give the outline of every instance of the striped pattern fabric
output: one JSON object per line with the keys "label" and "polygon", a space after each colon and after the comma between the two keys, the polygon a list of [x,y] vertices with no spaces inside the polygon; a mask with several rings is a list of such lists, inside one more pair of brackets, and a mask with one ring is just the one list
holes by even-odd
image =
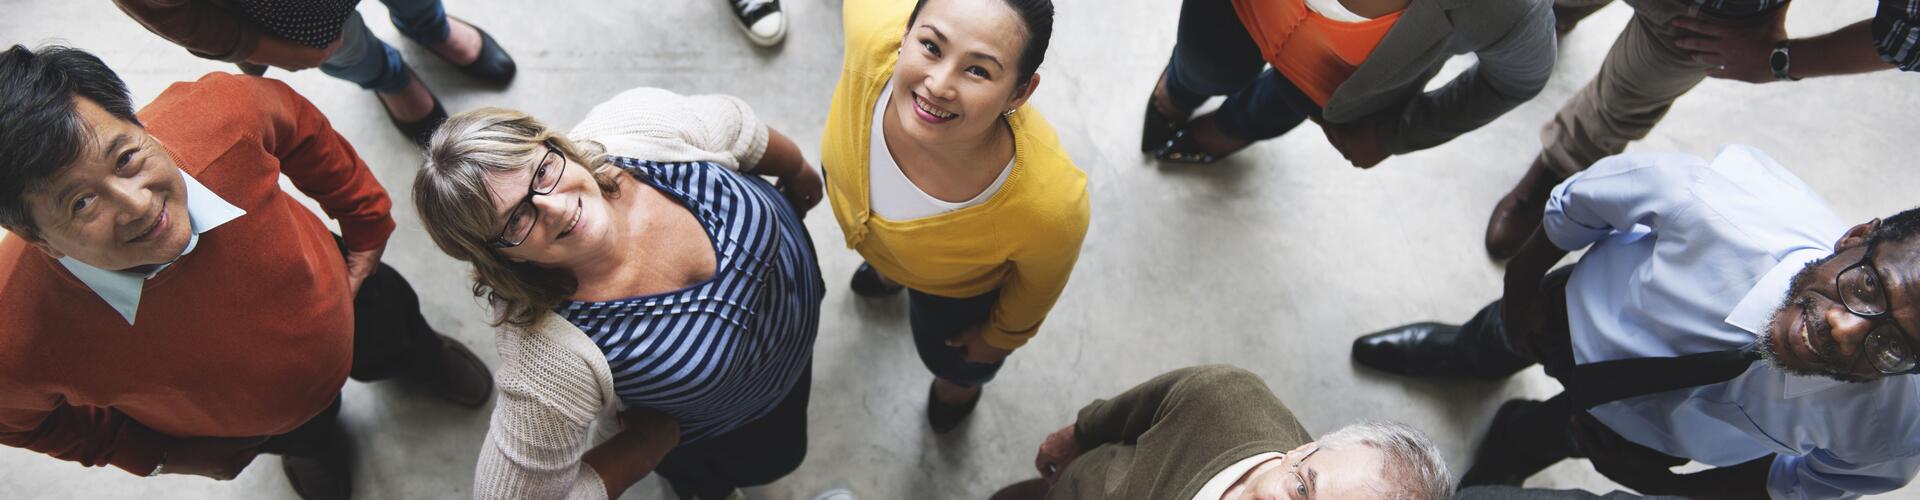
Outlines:
{"label": "striped pattern fabric", "polygon": [[679,291],[603,302],[563,302],[555,311],[585,332],[608,358],[617,395],[630,407],[645,407],[679,419],[682,445],[725,433],[758,418],[775,408],[810,364],[824,288],[808,233],[784,197],[758,176],[741,175],[713,162],[659,163],[616,157],[611,160],[640,180],[686,205],[697,217],[714,243],[719,271],[708,281]]}

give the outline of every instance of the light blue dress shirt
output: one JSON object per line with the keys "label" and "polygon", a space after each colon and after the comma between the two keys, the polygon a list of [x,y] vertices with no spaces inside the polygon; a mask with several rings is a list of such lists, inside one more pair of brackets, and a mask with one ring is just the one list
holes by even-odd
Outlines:
{"label": "light blue dress shirt", "polygon": [[[134,324],[138,306],[145,282],[166,268],[171,262],[145,274],[101,269],[81,262],[69,256],[59,259],[60,263],[123,317],[129,325]],[[186,206],[192,230],[189,242],[182,253],[182,257],[194,250],[201,234],[247,213],[221,198],[184,171],[179,171],[185,185]]]}
{"label": "light blue dress shirt", "polygon": [[[1827,255],[1849,227],[1816,192],[1764,153],[1748,146],[1727,146],[1712,161],[1682,154],[1630,154],[1607,158],[1555,187],[1542,222],[1552,242],[1569,251],[1588,248],[1569,280],[1566,300],[1575,361],[1581,364],[1627,358],[1672,356],[1737,348],[1754,343],[1786,296],[1792,277],[1809,262]],[[1723,383],[1632,398],[1595,407],[1590,413],[1627,439],[1662,452],[1716,466],[1732,466],[1776,453],[1766,486],[1775,499],[1849,498],[1896,489],[1910,482],[1920,465],[1920,388],[1912,376],[1897,376],[1869,383],[1845,383],[1826,378],[1790,375],[1761,360],[1739,377]]]}

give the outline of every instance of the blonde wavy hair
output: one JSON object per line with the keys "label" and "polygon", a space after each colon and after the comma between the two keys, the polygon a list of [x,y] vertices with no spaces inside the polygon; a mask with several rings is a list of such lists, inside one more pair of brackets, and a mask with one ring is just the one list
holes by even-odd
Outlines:
{"label": "blonde wavy hair", "polygon": [[473,294],[489,299],[495,315],[490,324],[529,326],[546,311],[552,309],[577,289],[577,279],[569,271],[509,260],[492,245],[505,226],[492,201],[486,180],[532,167],[545,154],[547,144],[570,161],[587,167],[606,197],[618,197],[617,177],[626,173],[610,163],[601,145],[592,141],[575,142],[521,111],[487,107],[464,112],[450,118],[432,135],[422,166],[413,182],[413,202],[432,241],[447,255],[472,264]]}

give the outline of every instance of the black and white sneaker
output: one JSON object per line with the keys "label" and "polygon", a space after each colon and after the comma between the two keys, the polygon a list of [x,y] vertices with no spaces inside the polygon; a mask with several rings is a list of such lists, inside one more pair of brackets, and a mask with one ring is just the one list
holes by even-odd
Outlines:
{"label": "black and white sneaker", "polygon": [[736,23],[752,42],[763,47],[769,47],[781,43],[786,33],[787,24],[781,9],[779,0],[728,0],[736,17]]}

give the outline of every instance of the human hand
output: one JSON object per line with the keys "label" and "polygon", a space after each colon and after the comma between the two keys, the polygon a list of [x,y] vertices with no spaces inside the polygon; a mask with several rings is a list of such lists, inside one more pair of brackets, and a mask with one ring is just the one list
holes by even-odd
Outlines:
{"label": "human hand", "polygon": [[1343,156],[1356,167],[1366,169],[1377,165],[1390,155],[1381,148],[1376,129],[1370,121],[1351,124],[1330,123],[1316,118],[1328,140]]}
{"label": "human hand", "polygon": [[1693,61],[1711,66],[1706,70],[1706,76],[1755,83],[1777,82],[1770,63],[1774,46],[1786,38],[1783,21],[1786,8],[1776,9],[1776,16],[1774,20],[1749,23],[1727,23],[1692,17],[1678,17],[1671,23],[1674,27],[1697,34],[1676,39],[1675,46],[1690,53]]}
{"label": "human hand", "polygon": [[963,347],[965,351],[964,360],[970,363],[987,364],[1000,362],[1010,355],[1012,350],[998,348],[991,345],[986,342],[981,332],[983,326],[977,325],[967,329],[957,336],[945,341],[946,345],[953,347]]}
{"label": "human hand", "polygon": [[317,67],[324,63],[340,45],[342,37],[336,36],[334,41],[324,48],[316,48],[274,36],[262,35],[253,53],[247,57],[247,62],[257,64],[277,67],[287,71],[298,71]]}
{"label": "human hand", "polygon": [[779,177],[776,183],[776,187],[790,202],[800,218],[804,218],[807,212],[821,201],[823,190],[823,183],[818,171],[808,165],[802,164],[794,173]]}
{"label": "human hand", "polygon": [[160,471],[166,474],[187,474],[203,476],[219,480],[231,480],[244,470],[259,453],[259,447],[267,441],[268,437],[248,437],[244,438],[191,438],[178,440],[166,449]]}
{"label": "human hand", "polygon": [[1056,481],[1061,473],[1079,456],[1083,453],[1074,437],[1075,433],[1075,425],[1070,424],[1046,436],[1039,448],[1035,461],[1035,465],[1043,480],[1050,486]]}
{"label": "human hand", "polygon": [[1688,460],[1670,456],[1627,440],[1584,411],[1578,411],[1569,422],[1577,449],[1587,457],[1598,472],[1612,480],[1644,494],[1653,495],[1671,494],[1684,482],[1681,475],[1674,472],[1670,468],[1685,464]]}
{"label": "human hand", "polygon": [[356,296],[364,281],[374,273],[378,266],[386,244],[382,243],[382,245],[371,250],[359,251],[349,251],[346,256],[346,262],[350,291]]}

